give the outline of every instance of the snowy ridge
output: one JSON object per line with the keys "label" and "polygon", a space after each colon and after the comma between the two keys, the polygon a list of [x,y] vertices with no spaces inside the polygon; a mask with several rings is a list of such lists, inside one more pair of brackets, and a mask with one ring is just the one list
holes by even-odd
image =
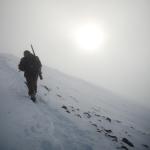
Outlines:
{"label": "snowy ridge", "polygon": [[3,150],[67,150],[105,150],[128,149],[143,150],[150,149],[149,140],[150,142],[150,116],[149,118],[150,111],[135,104],[134,105],[130,103],[104,89],[93,86],[83,81],[65,75],[55,70],[45,67],[43,69],[44,81],[39,81],[37,99],[37,103],[35,104],[31,101],[27,95],[26,85],[24,83],[25,80],[22,72],[18,72],[17,67],[19,59],[14,56],[4,54],[0,54],[0,129],[0,149]]}

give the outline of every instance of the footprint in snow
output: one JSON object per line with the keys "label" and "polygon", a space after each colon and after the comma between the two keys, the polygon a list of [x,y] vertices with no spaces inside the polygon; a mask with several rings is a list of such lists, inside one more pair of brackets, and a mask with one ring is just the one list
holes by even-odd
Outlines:
{"label": "footprint in snow", "polygon": [[83,112],[83,113],[87,118],[91,118],[92,117],[90,113],[91,112]]}
{"label": "footprint in snow", "polygon": [[70,112],[67,107],[68,106],[63,105],[62,108],[66,110],[67,113],[71,113]]}
{"label": "footprint in snow", "polygon": [[46,91],[50,92],[52,90],[50,88],[45,85],[41,85]]}
{"label": "footprint in snow", "polygon": [[61,98],[62,96],[59,94],[57,94],[57,97]]}
{"label": "footprint in snow", "polygon": [[70,97],[71,99],[77,103],[78,103],[78,101],[75,97],[71,96]]}

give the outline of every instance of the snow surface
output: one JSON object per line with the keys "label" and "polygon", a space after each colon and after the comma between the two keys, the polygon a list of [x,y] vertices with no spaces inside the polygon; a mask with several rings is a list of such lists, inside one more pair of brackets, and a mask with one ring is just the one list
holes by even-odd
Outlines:
{"label": "snow surface", "polygon": [[[38,82],[38,87],[37,102],[36,104],[31,101],[27,95],[27,89],[25,83],[24,85],[25,80],[22,72],[18,72],[17,66],[19,62],[18,58],[14,56],[6,54],[0,54],[0,150],[104,150],[127,149],[143,150],[150,149],[150,110],[136,104],[132,104],[130,101],[118,96],[107,90],[93,85],[79,79],[71,77],[51,68],[43,67],[43,72],[44,80]],[[127,138],[135,146],[132,147],[122,141],[122,138]]]}

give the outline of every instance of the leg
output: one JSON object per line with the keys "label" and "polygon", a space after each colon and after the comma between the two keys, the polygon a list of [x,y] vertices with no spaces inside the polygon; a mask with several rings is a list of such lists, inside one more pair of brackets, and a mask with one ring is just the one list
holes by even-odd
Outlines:
{"label": "leg", "polygon": [[34,93],[36,96],[37,90],[37,85],[38,75],[35,75],[33,78],[33,87]]}
{"label": "leg", "polygon": [[32,88],[32,93],[31,98],[34,103],[36,101],[36,97],[35,97],[37,90],[37,83],[38,75],[36,76],[37,75],[33,76],[32,77],[32,83],[31,81]]}
{"label": "leg", "polygon": [[32,83],[31,79],[32,81],[31,76],[27,75],[25,76],[26,80],[26,84],[28,88],[28,94],[30,97],[32,93],[32,89],[31,84]]}
{"label": "leg", "polygon": [[26,75],[26,79],[27,83],[28,91],[29,96],[34,95],[35,91],[34,93],[34,78],[30,75]]}
{"label": "leg", "polygon": [[30,95],[31,97],[31,98],[33,101],[34,103],[36,99],[35,97],[37,90],[37,83],[38,75],[28,75],[28,74],[24,77],[26,77],[27,84],[29,97]]}

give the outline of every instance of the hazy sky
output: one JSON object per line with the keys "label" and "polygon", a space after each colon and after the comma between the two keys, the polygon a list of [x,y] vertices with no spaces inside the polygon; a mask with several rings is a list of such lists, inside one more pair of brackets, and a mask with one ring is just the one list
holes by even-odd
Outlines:
{"label": "hazy sky", "polygon": [[[105,88],[110,89],[115,92],[137,100],[142,103],[150,104],[150,23],[150,0],[0,0],[0,52],[8,52],[20,57],[22,56],[23,50],[30,48],[30,44],[32,43],[43,64],[44,64],[62,71],[66,73],[86,80]],[[87,23],[96,24],[97,28],[101,30],[105,37],[101,45],[95,50],[86,50],[77,43],[75,35],[79,28],[83,28]]]}

